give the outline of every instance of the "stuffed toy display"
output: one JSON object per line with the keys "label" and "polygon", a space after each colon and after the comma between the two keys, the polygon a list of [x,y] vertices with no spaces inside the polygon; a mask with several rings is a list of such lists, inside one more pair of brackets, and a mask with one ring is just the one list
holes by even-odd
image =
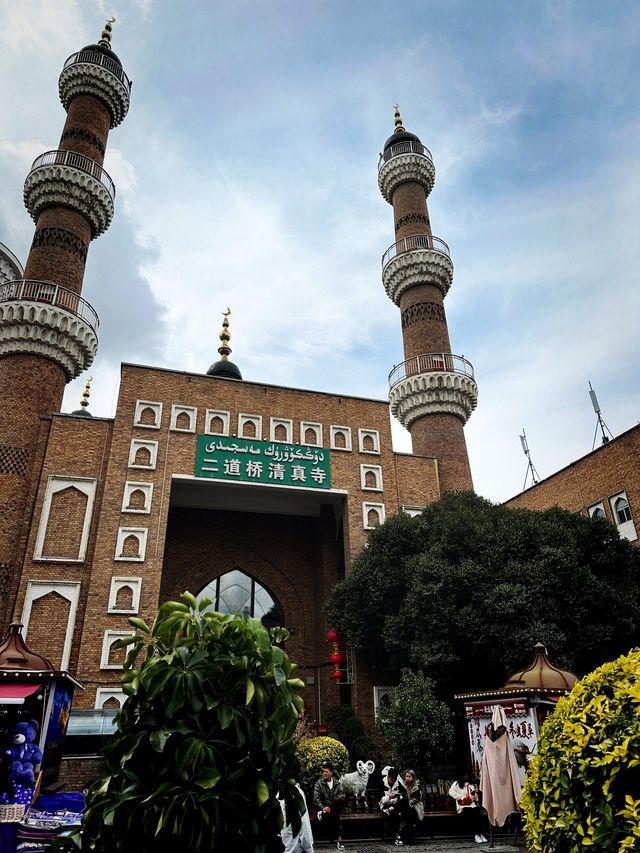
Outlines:
{"label": "stuffed toy display", "polygon": [[13,782],[22,785],[32,787],[35,783],[35,770],[42,760],[42,752],[34,742],[37,734],[37,724],[35,720],[21,721],[13,725],[9,731],[12,746],[4,752],[12,762],[10,776]]}

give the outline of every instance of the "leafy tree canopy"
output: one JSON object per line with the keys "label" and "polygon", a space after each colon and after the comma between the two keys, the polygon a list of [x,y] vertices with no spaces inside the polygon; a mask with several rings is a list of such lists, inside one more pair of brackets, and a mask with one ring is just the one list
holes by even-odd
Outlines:
{"label": "leafy tree canopy", "polygon": [[371,532],[367,547],[357,557],[348,576],[334,588],[326,609],[330,621],[382,676],[394,679],[404,666],[421,669],[447,690],[500,687],[509,674],[527,662],[537,640],[546,644],[554,661],[583,674],[638,643],[640,624],[640,553],[620,537],[608,520],[588,518],[556,508],[539,512],[496,505],[471,493],[452,493],[426,508],[420,516],[412,518],[402,512]]}

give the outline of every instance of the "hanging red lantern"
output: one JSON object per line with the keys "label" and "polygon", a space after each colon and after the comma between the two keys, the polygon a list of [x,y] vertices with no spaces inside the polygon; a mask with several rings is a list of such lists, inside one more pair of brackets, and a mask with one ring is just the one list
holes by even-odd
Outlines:
{"label": "hanging red lantern", "polygon": [[343,653],[338,651],[334,651],[329,657],[329,661],[337,667],[344,662],[344,657]]}
{"label": "hanging red lantern", "polygon": [[339,635],[334,629],[330,629],[326,634],[326,638],[330,644],[334,644],[339,642]]}
{"label": "hanging red lantern", "polygon": [[338,669],[331,673],[331,677],[337,681],[341,679],[342,675],[342,671]]}

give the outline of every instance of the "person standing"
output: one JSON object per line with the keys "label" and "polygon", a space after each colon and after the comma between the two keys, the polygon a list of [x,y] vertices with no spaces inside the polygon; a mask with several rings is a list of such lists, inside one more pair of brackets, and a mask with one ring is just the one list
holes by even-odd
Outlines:
{"label": "person standing", "polygon": [[416,829],[418,825],[424,818],[424,807],[422,801],[422,797],[420,783],[414,770],[409,769],[405,771],[403,783],[405,788],[408,800],[404,818],[401,822],[400,827],[400,833],[404,841],[412,841],[416,833]]}
{"label": "person standing", "polygon": [[[298,834],[294,836],[291,824],[288,822],[284,799],[279,800],[283,812],[284,824],[280,834],[284,847],[284,853],[314,853],[313,839],[309,814],[306,808],[301,815],[301,826]],[[304,802],[304,794],[300,786],[296,784],[298,791],[303,802]]]}
{"label": "person standing", "polygon": [[327,832],[331,841],[336,841],[337,850],[345,850],[341,836],[341,814],[345,804],[345,795],[341,788],[339,780],[334,777],[334,769],[332,763],[325,763],[322,768],[322,775],[315,784],[313,802],[318,811],[317,816],[320,823],[327,827]]}

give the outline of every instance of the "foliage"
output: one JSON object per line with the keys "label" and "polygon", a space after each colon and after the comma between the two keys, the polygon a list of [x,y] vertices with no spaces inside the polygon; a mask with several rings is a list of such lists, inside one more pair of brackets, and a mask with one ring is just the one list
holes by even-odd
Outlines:
{"label": "foliage", "polygon": [[[259,622],[205,610],[212,602],[197,602],[190,593],[183,593],[181,600],[164,603],[151,629],[138,617],[129,621],[140,633],[119,643],[129,646],[122,683],[128,698],[116,717],[117,732],[105,751],[107,774],[90,787],[83,823],[82,850],[157,852],[173,849],[226,851],[232,838],[234,851],[269,853],[283,849],[279,837],[282,810],[276,797],[279,793],[291,807],[300,799],[295,792],[296,764],[292,736],[304,703],[300,695],[304,683],[293,675],[296,668]],[[282,629],[273,629],[274,640],[285,639]]]}
{"label": "foliage", "polygon": [[333,706],[327,709],[327,719],[334,727],[339,740],[343,743],[348,752],[351,766],[355,767],[357,761],[373,759],[380,750],[367,734],[361,721],[357,719],[350,705]]}
{"label": "foliage", "polygon": [[314,784],[321,775],[323,765],[330,762],[333,766],[336,778],[347,772],[349,768],[349,757],[346,747],[336,739],[324,736],[305,739],[297,748],[297,754],[301,770],[301,780],[303,788],[308,792],[312,790]]}
{"label": "foliage", "polygon": [[448,757],[454,743],[454,729],[451,710],[446,703],[435,696],[433,682],[421,672],[415,673],[408,669],[404,669],[398,686],[389,692],[389,703],[385,711],[384,717],[380,717],[378,723],[381,732],[387,740],[392,751],[394,764],[401,768],[414,768],[423,777],[433,761]]}
{"label": "foliage", "polygon": [[609,522],[554,508],[541,512],[497,506],[471,493],[446,494],[415,519],[400,513],[369,533],[368,547],[359,554],[346,578],[335,586],[326,610],[330,622],[384,679],[388,681],[405,666],[419,669],[448,690],[484,689],[504,683],[506,676],[526,662],[537,640],[546,644],[555,662],[579,672],[590,671],[606,659],[613,659],[638,642],[640,623],[640,552],[623,539]]}
{"label": "foliage", "polygon": [[528,849],[533,853],[576,853],[588,847],[603,852],[640,850],[640,649],[635,649],[625,656],[605,664],[582,680],[559,702],[556,712],[545,721],[538,747],[538,753],[529,766],[523,799]]}
{"label": "foliage", "polygon": [[309,738],[314,736],[315,728],[314,724],[310,720],[306,709],[300,716],[297,722],[292,739],[295,747],[297,748],[300,743]]}

